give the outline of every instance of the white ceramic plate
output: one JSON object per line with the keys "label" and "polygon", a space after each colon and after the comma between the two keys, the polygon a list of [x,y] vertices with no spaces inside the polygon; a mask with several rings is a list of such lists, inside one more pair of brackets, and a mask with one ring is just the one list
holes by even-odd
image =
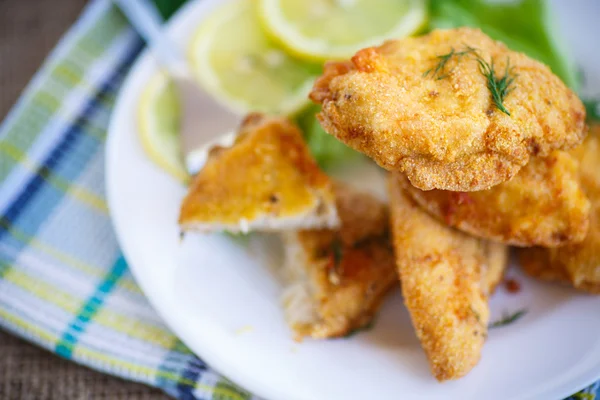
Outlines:
{"label": "white ceramic plate", "polygon": [[[129,265],[148,298],[173,331],[195,352],[216,369],[243,387],[262,397],[283,400],[422,399],[557,399],[567,396],[600,378],[600,298],[582,295],[568,289],[531,281],[513,269],[509,273],[523,284],[520,294],[508,294],[501,287],[492,299],[492,321],[504,313],[526,308],[528,314],[513,325],[491,330],[479,365],[466,377],[458,381],[439,384],[433,379],[398,292],[387,300],[373,330],[345,339],[294,343],[285,324],[279,302],[280,286],[270,266],[281,262],[277,242],[255,240],[247,250],[220,236],[190,236],[180,243],[176,220],[184,189],[147,159],[137,139],[135,119],[137,99],[144,85],[157,69],[149,54],[142,54],[129,76],[118,99],[109,134],[107,161],[107,184],[110,208],[118,236]],[[600,78],[600,61],[597,40],[600,36],[597,19],[600,2],[580,1],[557,1],[562,27],[574,53],[595,77]],[[210,10],[223,1],[206,0],[191,3],[170,21],[169,32],[182,45]]]}

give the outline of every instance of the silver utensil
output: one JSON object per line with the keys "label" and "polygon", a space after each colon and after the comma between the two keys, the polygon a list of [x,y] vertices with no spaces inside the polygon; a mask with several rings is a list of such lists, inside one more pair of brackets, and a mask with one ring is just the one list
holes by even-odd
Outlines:
{"label": "silver utensil", "polygon": [[178,47],[167,36],[162,26],[162,19],[154,5],[146,0],[114,0],[136,30],[144,39],[159,63],[168,74],[175,85],[179,94],[181,107],[180,139],[182,154],[188,173],[193,174],[197,172],[204,163],[209,149],[215,145],[227,146],[232,144],[235,134],[235,130],[239,125],[241,117],[221,104],[199,86],[190,70],[186,61]]}

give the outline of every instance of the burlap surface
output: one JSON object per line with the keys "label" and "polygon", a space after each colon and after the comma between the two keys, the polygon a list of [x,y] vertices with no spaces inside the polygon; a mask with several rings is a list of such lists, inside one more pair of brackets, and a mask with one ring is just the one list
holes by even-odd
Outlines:
{"label": "burlap surface", "polygon": [[[21,399],[25,400],[122,399],[132,400],[169,399],[160,391],[98,373],[64,360],[0,331],[0,400]],[[0,120],[4,118],[22,90],[63,33],[75,20],[86,2],[85,0],[0,0]]]}

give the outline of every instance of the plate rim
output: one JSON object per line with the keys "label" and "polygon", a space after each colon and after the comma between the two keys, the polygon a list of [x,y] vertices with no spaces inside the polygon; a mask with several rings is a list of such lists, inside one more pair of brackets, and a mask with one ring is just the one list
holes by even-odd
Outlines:
{"label": "plate rim", "polygon": [[[118,203],[113,192],[115,185],[113,156],[118,142],[117,135],[120,118],[127,106],[127,102],[132,95],[141,72],[149,67],[153,72],[158,69],[149,50],[145,47],[131,67],[120,89],[111,114],[107,133],[104,171],[107,202],[111,221],[117,241],[133,276],[150,304],[172,332],[178,338],[213,369],[255,396],[273,400],[278,399],[298,399],[294,393],[284,392],[270,385],[258,383],[255,377],[251,376],[231,362],[212,351],[209,343],[198,343],[198,338],[191,338],[191,334],[165,304],[153,294],[152,285],[147,279],[142,267],[136,267],[136,263],[132,261],[123,236],[123,231],[120,227],[121,222],[115,215],[114,210],[118,207]],[[170,35],[179,30],[184,30],[184,25],[191,25],[194,20],[201,19],[197,16],[205,12],[202,18],[206,16],[206,12],[201,9],[210,9],[226,2],[231,2],[237,0],[194,0],[187,3],[177,11],[165,25],[167,31]],[[600,363],[596,372],[589,371],[580,375],[578,379],[572,380],[570,385],[566,383],[553,391],[534,394],[537,396],[565,398],[597,381],[600,377]],[[520,400],[530,398],[518,396]]]}
{"label": "plate rim", "polygon": [[[155,297],[151,288],[152,284],[148,282],[142,268],[137,268],[135,262],[131,262],[130,252],[125,244],[119,219],[115,217],[114,209],[118,207],[113,192],[114,186],[113,170],[114,162],[112,161],[118,139],[116,134],[122,110],[126,108],[128,97],[132,96],[138,76],[148,65],[155,73],[159,68],[148,48],[144,47],[132,65],[125,78],[119,91],[111,113],[105,144],[106,148],[104,160],[105,188],[108,208],[116,239],[121,251],[136,282],[152,307],[174,335],[180,340],[212,369],[254,396],[272,400],[278,399],[295,400],[294,394],[281,392],[269,385],[261,385],[251,376],[231,362],[211,351],[211,346],[207,343],[201,346],[193,339],[184,324],[180,324],[176,317],[173,317],[169,307]],[[203,13],[202,8],[209,9],[237,0],[192,0],[183,5],[165,24],[165,29],[168,35],[173,35],[176,30],[183,29],[185,24],[192,24],[194,19],[200,19],[195,15]],[[297,400],[307,400],[298,398]]]}

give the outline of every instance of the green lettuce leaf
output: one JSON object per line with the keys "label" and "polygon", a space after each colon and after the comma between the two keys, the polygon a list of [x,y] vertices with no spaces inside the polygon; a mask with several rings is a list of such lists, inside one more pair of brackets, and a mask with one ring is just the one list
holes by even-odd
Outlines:
{"label": "green lettuce leaf", "polygon": [[600,100],[585,100],[584,104],[586,108],[586,112],[588,121],[593,122],[600,122]]}
{"label": "green lettuce leaf", "polygon": [[430,29],[444,29],[465,26],[479,28],[490,37],[503,42],[511,49],[525,53],[549,66],[555,74],[561,78],[568,86],[575,90],[579,89],[579,75],[575,63],[569,55],[562,42],[547,1],[543,0],[526,0],[507,2],[502,2],[486,0],[430,0]]}
{"label": "green lettuce leaf", "polygon": [[361,158],[361,154],[357,152],[324,131],[317,119],[316,115],[321,108],[317,106],[311,106],[299,115],[295,120],[303,132],[305,140],[313,156],[321,168],[325,170],[331,169],[341,164],[357,160]]}

